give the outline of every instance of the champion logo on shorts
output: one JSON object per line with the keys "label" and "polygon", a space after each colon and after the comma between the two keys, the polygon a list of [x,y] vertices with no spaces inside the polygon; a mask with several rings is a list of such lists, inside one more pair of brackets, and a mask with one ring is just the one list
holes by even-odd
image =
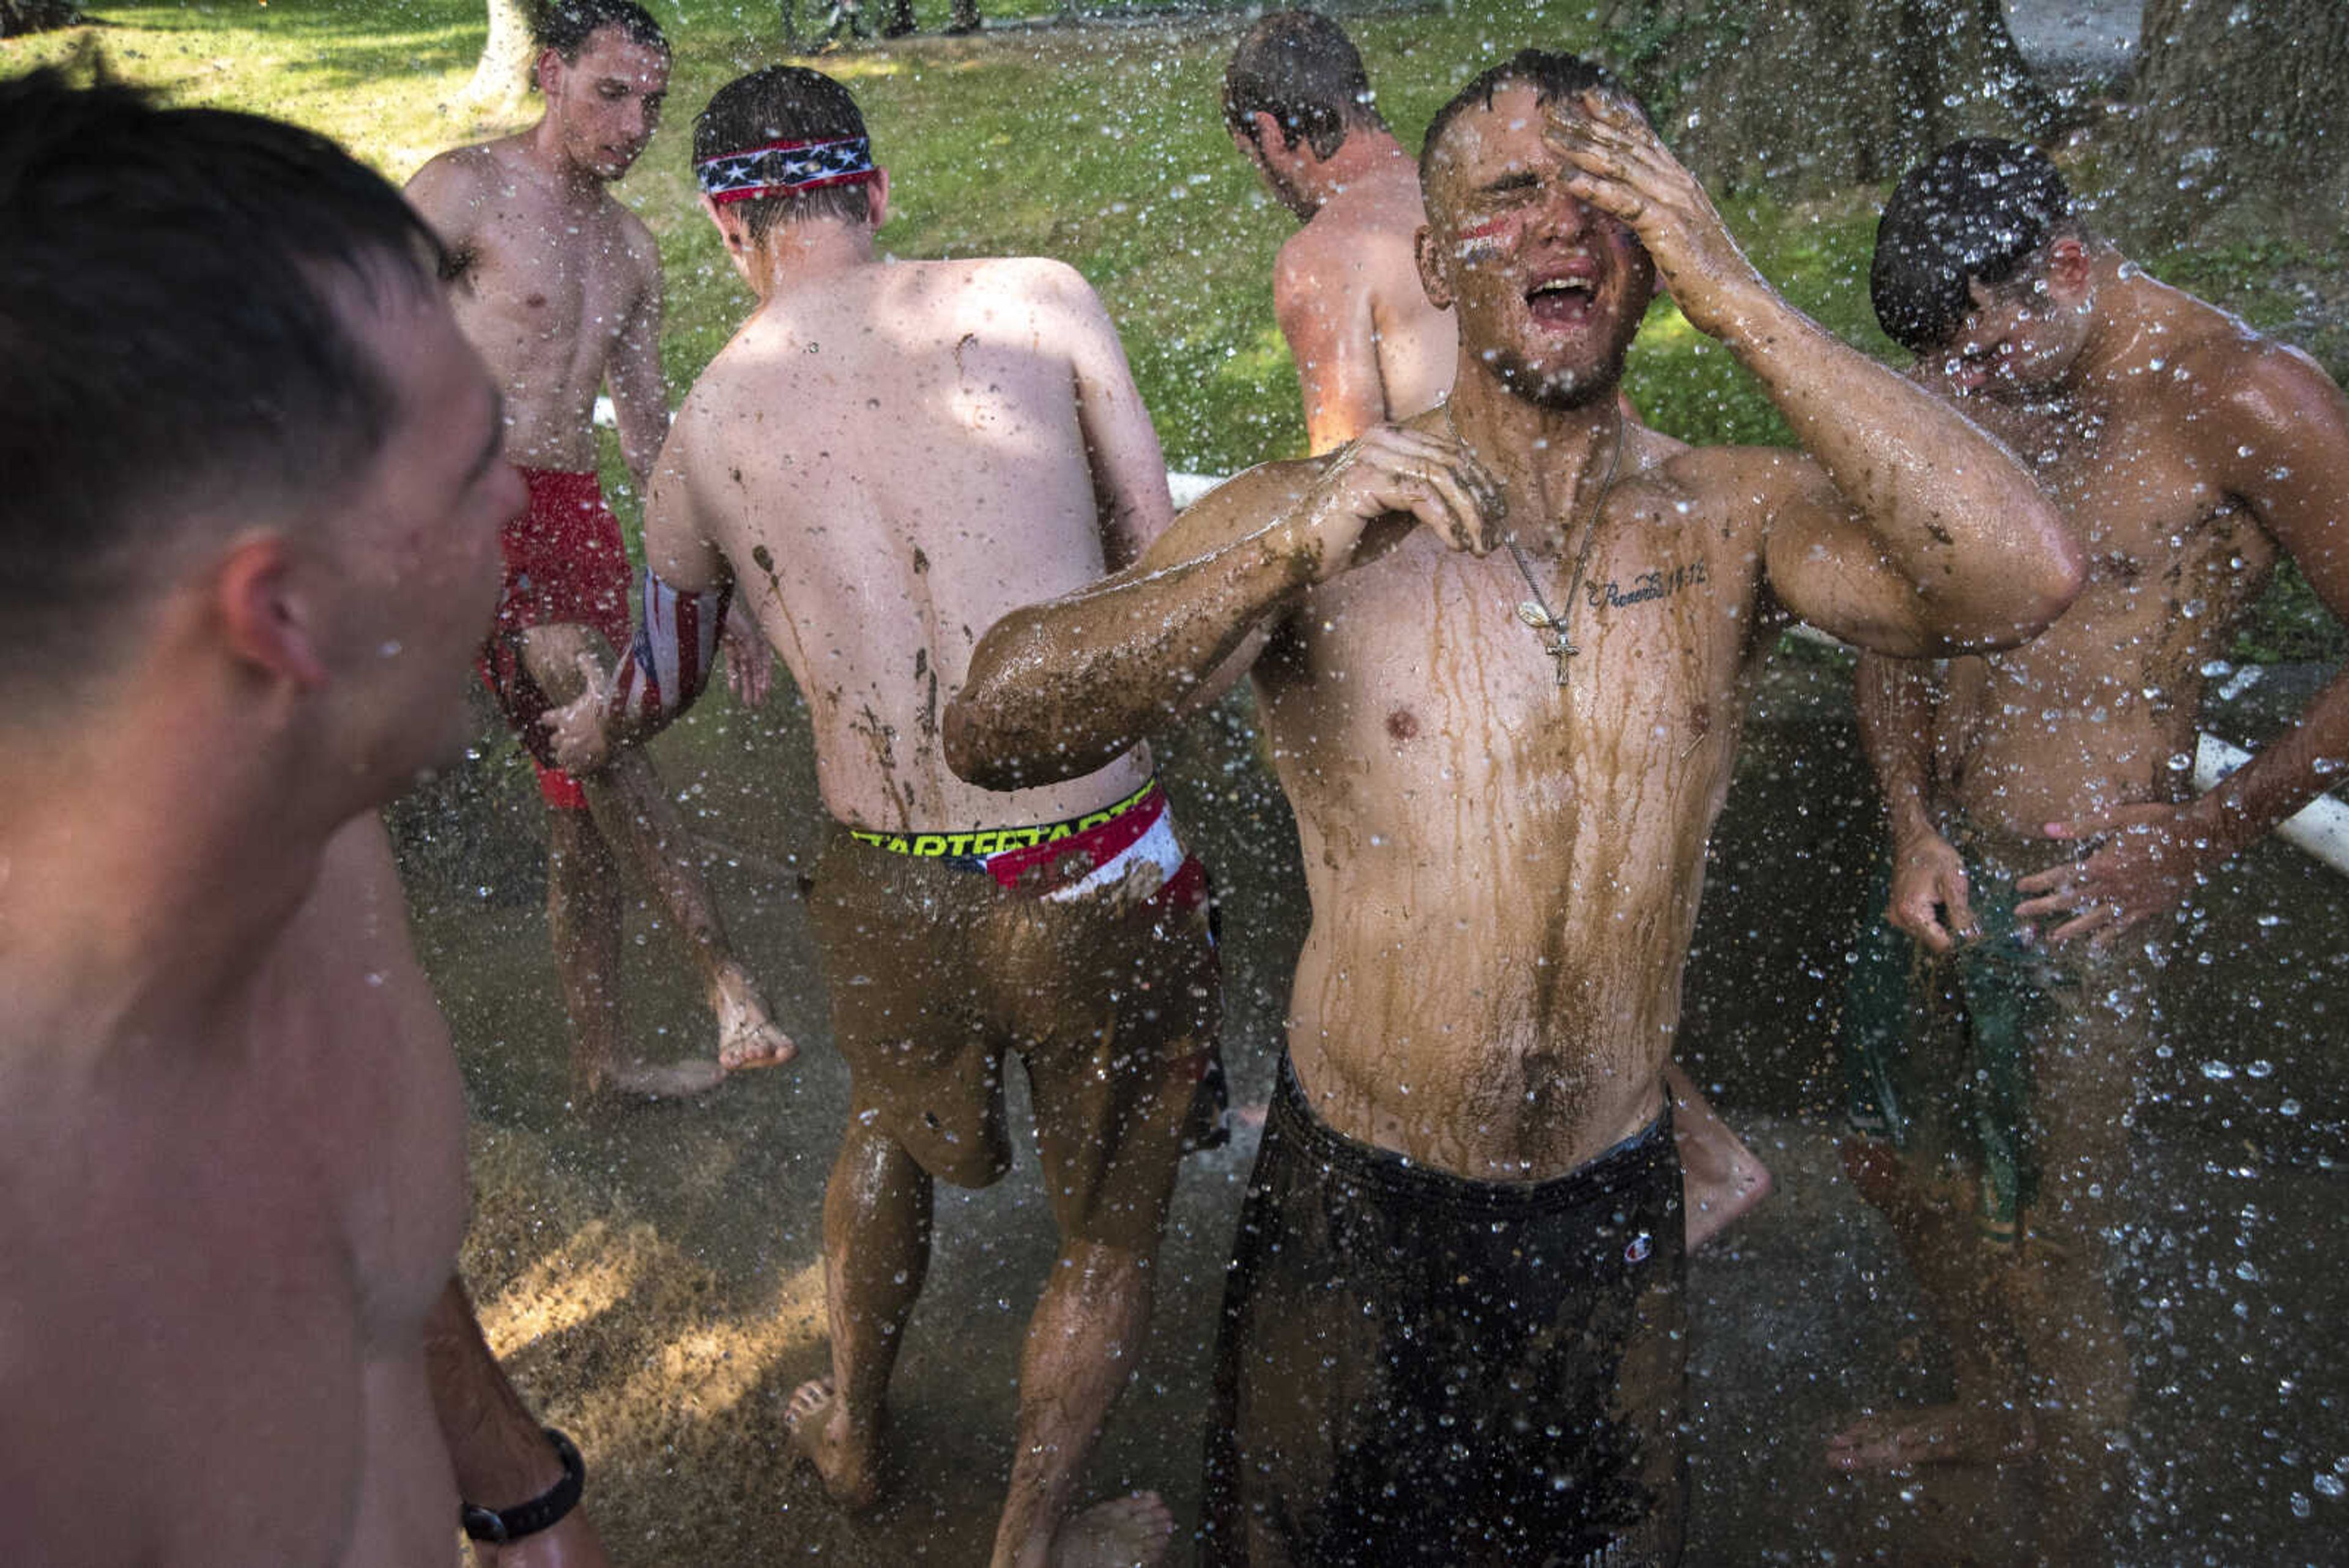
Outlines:
{"label": "champion logo on shorts", "polygon": [[1627,1263],[1635,1265],[1644,1262],[1651,1255],[1652,1246],[1650,1234],[1642,1232],[1632,1239],[1624,1251],[1624,1258]]}

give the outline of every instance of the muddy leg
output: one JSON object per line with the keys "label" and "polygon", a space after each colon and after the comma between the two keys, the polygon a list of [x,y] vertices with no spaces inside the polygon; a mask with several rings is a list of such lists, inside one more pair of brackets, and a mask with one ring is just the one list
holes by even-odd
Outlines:
{"label": "muddy leg", "polygon": [[627,856],[668,915],[699,971],[719,1032],[719,1066],[727,1071],[781,1064],[795,1057],[797,1045],[774,1023],[761,989],[734,954],[713,895],[692,855],[691,840],[648,760],[636,751],[623,752],[604,772],[584,784],[598,826]]}
{"label": "muddy leg", "polygon": [[1692,1252],[1767,1197],[1774,1184],[1770,1172],[1729,1127],[1677,1063],[1667,1063],[1664,1083],[1673,1101],[1675,1142],[1682,1162],[1685,1189],[1685,1233],[1687,1249]]}
{"label": "muddy leg", "polygon": [[584,812],[555,810],[549,814],[550,840],[547,909],[551,938],[572,1039],[574,1076],[589,1094],[601,1093],[613,1087],[620,1066],[620,1023],[617,986],[621,934],[617,867],[601,834]]}
{"label": "muddy leg", "polygon": [[1081,1241],[1065,1243],[1030,1324],[1022,1354],[1017,1445],[1007,1504],[994,1545],[993,1568],[1155,1563],[1163,1554],[1172,1529],[1171,1516],[1154,1493],[1119,1499],[1066,1518],[1075,1484],[1140,1351],[1152,1309],[1149,1255]]}
{"label": "muddy leg", "polygon": [[2037,1435],[2019,1368],[2017,1334],[2002,1278],[2012,1262],[1992,1253],[1980,1238],[1971,1210],[1909,1168],[1889,1144],[1855,1137],[1842,1145],[1847,1172],[1867,1200],[1883,1214],[1952,1353],[1958,1398],[1948,1406],[1863,1416],[1829,1439],[1826,1457],[1834,1468],[1848,1470],[1899,1469],[1927,1462],[1993,1462],[2023,1457],[2034,1449]]}
{"label": "muddy leg", "polygon": [[924,1282],[930,1251],[933,1181],[904,1148],[861,1114],[871,1108],[855,1100],[827,1188],[824,1213],[826,1291],[833,1375],[802,1386],[789,1415],[794,1451],[815,1466],[833,1501],[853,1511],[869,1507],[879,1499],[886,1389],[901,1346],[902,1332]]}
{"label": "muddy leg", "polygon": [[[713,1085],[725,1071],[787,1063],[797,1053],[795,1044],[772,1023],[763,993],[732,952],[715,899],[691,853],[691,841],[648,761],[640,752],[626,749],[604,772],[582,782],[597,830],[643,877],[685,941],[699,971],[719,1031],[717,1069],[698,1062],[640,1070],[636,1089],[650,1093],[694,1093]],[[611,651],[599,635],[585,626],[560,625],[532,628],[523,639],[521,655],[533,679],[557,705],[573,701],[583,688],[577,660],[585,652],[610,663]]]}

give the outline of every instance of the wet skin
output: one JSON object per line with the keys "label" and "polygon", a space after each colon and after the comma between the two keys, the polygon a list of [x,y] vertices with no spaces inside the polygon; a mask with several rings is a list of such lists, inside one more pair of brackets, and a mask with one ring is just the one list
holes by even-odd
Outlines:
{"label": "wet skin", "polygon": [[[492,1507],[523,1501],[560,1474],[525,1416],[518,1468],[497,1459],[520,1414],[477,1341],[452,1272],[465,1219],[464,1110],[456,1062],[407,941],[404,904],[375,806],[461,752],[471,656],[497,591],[496,533],[522,499],[519,479],[499,458],[498,399],[428,281],[388,282],[377,298],[351,325],[394,392],[395,416],[370,472],[291,517],[260,507],[208,543],[203,524],[162,515],[143,520],[159,536],[174,528],[175,581],[127,608],[126,665],[5,747],[11,814],[0,840],[0,1319],[11,1326],[0,1351],[0,1557],[11,1562],[411,1563],[449,1558],[459,1477]],[[155,780],[156,787],[90,790],[90,778]],[[592,1550],[582,1515],[563,1539]]]}
{"label": "wet skin", "polygon": [[626,174],[653,135],[667,89],[668,57],[606,26],[594,33],[574,63],[546,50],[539,67],[549,106],[540,123],[514,136],[440,154],[418,172],[407,190],[453,254],[461,270],[454,301],[465,335],[487,361],[507,397],[508,458],[522,464],[574,472],[595,468],[592,403],[608,378],[628,465],[640,478],[648,472],[667,423],[658,357],[661,287],[657,249],[647,228],[605,189]]}
{"label": "wet skin", "polygon": [[[865,221],[816,215],[778,223],[754,242],[739,207],[703,205],[761,305],[696,384],[663,452],[646,522],[647,564],[681,592],[727,585],[797,681],[811,711],[820,792],[830,814],[854,828],[949,833],[1074,817],[1129,794],[1151,771],[1142,747],[1035,788],[1001,793],[965,784],[945,766],[939,722],[981,629],[1011,607],[1088,583],[1136,556],[1172,518],[1163,457],[1105,310],[1079,275],[1060,263],[1031,259],[881,264],[872,240],[888,208],[885,175],[868,185]],[[1063,1220],[1061,1251],[1030,1323],[1022,1359],[1016,1455],[992,1559],[999,1568],[1158,1561],[1172,1521],[1153,1493],[1073,1510],[1076,1483],[1149,1321],[1155,1241],[1088,1240]],[[852,1114],[826,1192],[826,1289],[834,1375],[802,1387],[790,1406],[793,1453],[814,1463],[835,1501],[857,1509],[879,1494],[886,1389],[927,1259],[933,1177],[982,1185],[1002,1173],[991,1161],[926,1168],[877,1120]],[[1156,1187],[1161,1214],[1177,1156],[1127,1130],[1082,1141],[1071,1160]],[[556,755],[584,763],[641,732],[595,689],[554,722]],[[1058,1131],[1087,1124],[1030,1058],[1038,1121]],[[893,1092],[885,1072],[858,1068],[860,1106]]]}
{"label": "wet skin", "polygon": [[1273,296],[1279,325],[1299,369],[1310,452],[1328,452],[1381,421],[1414,414],[1436,404],[1448,389],[1457,355],[1451,317],[1432,306],[1418,280],[1413,237],[1424,220],[1415,164],[1384,130],[1356,128],[1328,161],[1316,158],[1308,140],[1287,149],[1270,115],[1258,114],[1256,137],[1235,139],[1270,188],[1306,221],[1283,245],[1276,265]]}
{"label": "wet skin", "polygon": [[[1726,790],[1748,675],[1786,607],[1865,642],[1902,651],[2028,635],[2068,601],[2078,570],[2060,525],[2021,470],[1945,407],[1848,351],[1783,305],[1743,260],[1700,190],[1630,115],[1586,101],[1546,111],[1514,86],[1453,123],[1432,187],[1420,267],[1431,297],[1455,309],[1463,343],[1450,409],[1373,431],[1329,460],[1253,470],[1188,512],[1137,569],[991,631],[948,723],[958,768],[988,780],[1050,774],[1211,699],[1252,664],[1280,775],[1299,821],[1315,919],[1292,992],[1290,1052],[1318,1113],[1339,1131],[1472,1178],[1535,1179],[1571,1169],[1657,1115],[1709,828]],[[1515,532],[1559,607],[1617,430],[1613,374],[1648,298],[1649,270],[1633,230],[1697,326],[1722,336],[1764,381],[1812,453],[1690,448],[1630,426],[1574,607],[1568,682],[1516,610],[1527,591],[1506,556],[1485,556],[1502,528]],[[1471,226],[1493,242],[1460,252]]]}
{"label": "wet skin", "polygon": [[[2349,402],[2303,355],[2257,337],[2234,318],[2145,276],[2111,252],[2061,244],[2057,272],[2037,290],[1986,295],[1957,343],[1919,370],[2029,461],[2075,530],[2091,568],[2081,598],[2044,635],[2013,650],[1953,660],[1936,688],[1925,670],[1873,661],[1862,670],[1863,690],[1903,755],[1885,759],[1910,859],[1942,855],[1931,811],[1952,806],[1998,839],[2011,866],[2051,869],[2023,885],[2041,898],[2026,907],[2058,940],[2111,934],[2176,907],[2203,873],[2306,802],[2349,756],[2349,686],[2336,680],[2314,700],[2299,727],[2219,791],[2187,808],[2206,663],[2227,656],[2237,621],[2263,587],[2279,552],[2290,553],[2336,618],[2349,610],[2349,548],[2340,540],[2339,499],[2349,491]],[[1938,947],[1948,939],[1911,890],[1902,928]]]}

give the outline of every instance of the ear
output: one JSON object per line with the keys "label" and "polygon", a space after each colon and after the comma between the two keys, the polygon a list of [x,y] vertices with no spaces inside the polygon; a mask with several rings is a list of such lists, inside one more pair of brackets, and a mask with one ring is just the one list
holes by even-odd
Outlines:
{"label": "ear", "polygon": [[2082,296],[2089,286],[2093,259],[2085,242],[2077,235],[2066,234],[2054,241],[2049,248],[2044,272],[2051,294],[2058,296],[2065,303],[2071,303]]}
{"label": "ear", "polygon": [[1251,136],[1260,152],[1268,152],[1275,150],[1288,152],[1288,149],[1279,122],[1267,111],[1258,110],[1250,117]]}
{"label": "ear", "polygon": [[234,657],[264,675],[309,691],[325,685],[327,678],[309,607],[295,587],[292,557],[282,536],[263,535],[240,541],[223,557],[213,577],[212,604],[225,642]]}
{"label": "ear", "polygon": [[874,180],[867,184],[869,213],[869,226],[875,232],[885,223],[888,215],[889,177],[886,169],[875,167]]}
{"label": "ear", "polygon": [[1415,231],[1413,244],[1415,263],[1423,291],[1431,304],[1440,310],[1450,310],[1455,298],[1442,270],[1443,256],[1431,224],[1423,223]]}
{"label": "ear", "polygon": [[730,252],[739,252],[745,243],[742,226],[739,220],[732,217],[710,196],[705,193],[698,197],[698,205],[720,235]]}
{"label": "ear", "polygon": [[533,65],[532,74],[543,96],[552,98],[559,85],[564,63],[559,51],[552,47],[542,49]]}

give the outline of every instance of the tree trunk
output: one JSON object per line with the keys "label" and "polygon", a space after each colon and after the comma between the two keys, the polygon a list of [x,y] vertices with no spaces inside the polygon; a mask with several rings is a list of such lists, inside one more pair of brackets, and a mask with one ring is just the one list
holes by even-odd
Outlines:
{"label": "tree trunk", "polygon": [[7,37],[81,24],[87,19],[70,0],[0,0],[0,37]]}
{"label": "tree trunk", "polygon": [[2341,0],[2147,0],[2131,93],[2133,118],[2115,141],[2114,199],[2107,202],[2098,223],[2137,244],[2289,235],[2323,245],[2343,241],[2349,198],[2349,6]]}
{"label": "tree trunk", "polygon": [[1718,187],[1808,192],[1846,183],[1887,182],[1951,139],[1969,134],[2041,135],[2049,122],[2053,103],[2027,70],[1996,0],[1614,0],[1607,14],[1607,54],[1626,71],[1679,156],[1703,180]]}
{"label": "tree trunk", "polygon": [[535,41],[533,0],[487,0],[488,33],[482,54],[462,99],[470,106],[489,112],[509,112],[520,109],[533,85],[532,75],[538,51]]}

